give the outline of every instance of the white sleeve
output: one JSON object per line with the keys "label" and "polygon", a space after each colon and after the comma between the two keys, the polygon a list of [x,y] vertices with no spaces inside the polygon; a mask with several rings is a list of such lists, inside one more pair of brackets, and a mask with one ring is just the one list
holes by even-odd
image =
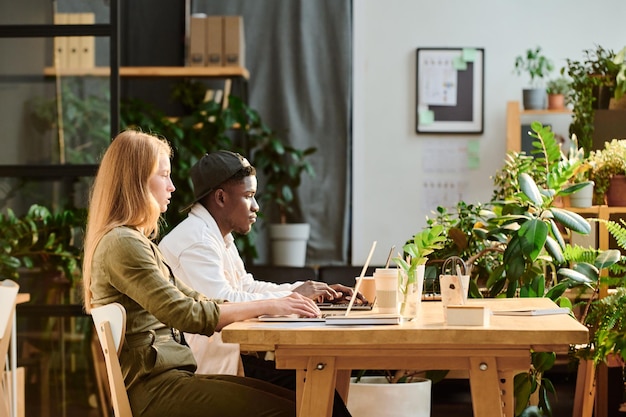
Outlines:
{"label": "white sleeve", "polygon": [[[275,284],[255,281],[252,276],[243,270],[243,263],[237,253],[235,245],[230,246],[235,252],[237,258],[233,259],[233,253],[227,253],[223,243],[212,239],[196,243],[182,252],[175,273],[177,277],[196,290],[211,298],[227,300],[233,302],[277,298],[289,295],[293,284]],[[231,261],[237,260],[242,264],[233,269]]]}

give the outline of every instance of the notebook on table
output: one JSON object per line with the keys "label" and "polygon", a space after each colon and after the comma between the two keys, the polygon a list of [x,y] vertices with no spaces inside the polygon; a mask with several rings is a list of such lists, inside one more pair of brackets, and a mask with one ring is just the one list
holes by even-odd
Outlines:
{"label": "notebook on table", "polygon": [[346,315],[344,314],[328,316],[325,320],[325,325],[387,325],[400,324],[401,319],[400,315],[391,313],[387,314],[383,313],[361,312],[358,312],[352,313]]}
{"label": "notebook on table", "polygon": [[295,315],[264,315],[257,317],[260,322],[314,322],[324,323],[327,325],[367,325],[390,324],[398,324],[402,321],[398,314],[387,314],[367,312],[362,312],[350,313],[347,317],[343,311],[335,313],[325,313],[318,317],[303,317]]}

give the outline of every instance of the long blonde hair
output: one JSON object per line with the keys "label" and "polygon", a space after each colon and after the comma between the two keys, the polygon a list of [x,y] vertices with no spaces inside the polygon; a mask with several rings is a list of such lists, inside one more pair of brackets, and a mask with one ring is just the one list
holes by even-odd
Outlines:
{"label": "long blonde hair", "polygon": [[103,157],[91,191],[84,246],[83,271],[84,301],[85,308],[89,313],[91,306],[91,269],[95,248],[105,234],[118,226],[128,226],[136,228],[149,238],[155,238],[159,232],[160,207],[150,191],[148,184],[149,178],[157,171],[159,155],[165,154],[171,158],[173,150],[166,141],[153,135],[133,130],[127,130],[120,133],[112,142]]}

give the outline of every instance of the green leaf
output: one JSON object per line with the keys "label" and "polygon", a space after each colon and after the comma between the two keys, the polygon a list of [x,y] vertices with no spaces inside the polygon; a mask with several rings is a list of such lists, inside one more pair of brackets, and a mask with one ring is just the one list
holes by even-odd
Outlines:
{"label": "green leaf", "polygon": [[586,235],[590,233],[591,229],[590,225],[583,217],[576,213],[566,210],[558,208],[552,207],[550,210],[554,216],[554,218],[566,227],[571,230],[578,233]]}
{"label": "green leaf", "polygon": [[546,241],[548,234],[548,227],[542,220],[534,219],[524,223],[519,230],[517,234],[521,237],[520,241],[522,250],[532,261],[536,260]]}
{"label": "green leaf", "polygon": [[542,206],[543,200],[541,194],[538,187],[534,180],[530,175],[526,173],[522,173],[519,177],[520,188],[525,195],[537,206]]}

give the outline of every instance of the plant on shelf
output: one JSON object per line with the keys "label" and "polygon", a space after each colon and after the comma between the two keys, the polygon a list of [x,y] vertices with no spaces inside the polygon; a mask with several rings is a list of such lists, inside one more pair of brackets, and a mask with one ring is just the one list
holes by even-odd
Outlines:
{"label": "plant on shelf", "polygon": [[571,90],[570,83],[569,79],[565,77],[561,76],[556,78],[551,79],[546,82],[546,92],[549,94],[561,94],[567,96]]}
{"label": "plant on shelf", "polygon": [[594,204],[606,204],[606,194],[610,186],[612,177],[626,175],[626,140],[614,139],[605,143],[604,148],[591,152],[589,156],[589,161],[591,168],[589,179],[595,183],[594,192]]}
{"label": "plant on shelf", "polygon": [[548,76],[550,72],[554,69],[552,61],[545,56],[542,52],[541,47],[538,46],[534,49],[527,49],[524,55],[516,56],[514,66],[514,73],[519,76],[525,73],[529,76],[530,81],[529,88],[523,89],[523,104],[525,109],[545,109],[545,95],[546,91],[542,84],[543,79]]}
{"label": "plant on shelf", "polygon": [[594,119],[595,109],[608,107],[609,100],[613,93],[616,78],[620,67],[614,62],[615,58],[613,51],[604,48],[597,44],[594,49],[583,50],[583,60],[566,59],[566,66],[561,69],[561,74],[567,74],[571,80],[571,101],[573,105],[573,120],[570,126],[570,134],[575,134],[579,138],[580,144],[585,150],[587,156],[592,149],[592,137],[594,129]]}
{"label": "plant on shelf", "polygon": [[520,55],[515,58],[514,71],[519,77],[524,73],[528,74],[530,78],[530,86],[534,87],[539,85],[540,83],[554,68],[552,61],[542,54],[541,47],[538,46],[534,49],[527,49],[524,55]]}
{"label": "plant on shelf", "polygon": [[567,77],[559,76],[561,77],[554,78],[547,81],[546,86],[546,91],[548,95],[548,108],[557,110],[558,109],[564,109],[566,104],[568,104],[570,100],[570,93],[571,89],[570,85],[570,81]]}

